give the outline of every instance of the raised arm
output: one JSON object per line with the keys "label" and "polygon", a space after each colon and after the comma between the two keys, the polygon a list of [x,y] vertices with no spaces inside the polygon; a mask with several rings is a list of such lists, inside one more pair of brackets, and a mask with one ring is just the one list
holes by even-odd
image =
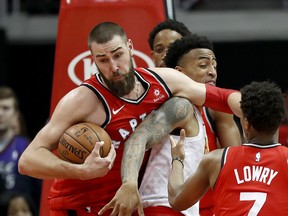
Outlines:
{"label": "raised arm", "polygon": [[[217,149],[205,155],[201,161],[195,173],[191,176],[184,182],[183,173],[183,165],[177,160],[173,160],[172,165],[172,169],[169,176],[168,183],[168,196],[169,202],[171,206],[174,210],[181,211],[186,209],[190,207],[196,203],[205,194],[208,189],[213,187],[220,171],[221,161],[221,156],[224,149]],[[171,154],[172,158],[179,158],[184,160],[185,158],[183,146],[185,135],[184,130],[181,130],[180,139],[176,145],[174,138],[170,136],[171,150]]]}
{"label": "raised arm", "polygon": [[126,215],[131,215],[134,209],[137,208],[139,216],[143,214],[143,210],[138,190],[138,174],[146,149],[151,147],[155,144],[163,141],[172,130],[182,125],[184,121],[188,121],[186,117],[192,113],[193,107],[189,101],[183,98],[173,97],[167,101],[156,111],[154,111],[147,116],[144,120],[136,129],[128,140],[126,141],[121,165],[122,185],[112,200],[105,206],[102,209],[99,213],[103,214],[107,209],[114,208],[112,215],[116,215],[119,213]]}
{"label": "raised arm", "polygon": [[[63,161],[53,154],[53,152],[57,147],[59,139],[65,130],[74,124],[85,121],[91,121],[99,123],[102,121],[100,117],[92,119],[91,116],[104,116],[100,113],[102,105],[89,89],[85,87],[80,87],[73,90],[61,99],[56,108],[50,120],[39,132],[21,156],[19,160],[18,169],[21,174],[43,179],[65,178],[84,179],[89,179],[106,175],[112,166],[116,155],[115,150],[113,146],[109,154],[106,158],[101,158],[99,154],[100,145],[96,145],[91,155],[87,157],[84,164],[78,165]],[[79,104],[84,104],[84,106],[79,107]],[[89,100],[85,98],[93,98]]]}

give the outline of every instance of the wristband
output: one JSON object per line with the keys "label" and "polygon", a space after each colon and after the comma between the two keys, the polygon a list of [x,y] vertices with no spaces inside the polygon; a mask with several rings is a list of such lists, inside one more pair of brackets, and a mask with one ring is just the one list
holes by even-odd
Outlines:
{"label": "wristband", "polygon": [[228,98],[233,92],[237,92],[237,90],[229,89],[225,89],[206,84],[206,99],[204,104],[202,105],[211,108],[217,111],[224,112],[231,114],[233,114],[233,113],[228,103]]}
{"label": "wristband", "polygon": [[184,163],[182,158],[181,160],[181,158],[177,156],[178,157],[173,158],[171,163],[172,165],[175,160],[176,160],[180,162],[181,163],[183,168],[184,168]]}

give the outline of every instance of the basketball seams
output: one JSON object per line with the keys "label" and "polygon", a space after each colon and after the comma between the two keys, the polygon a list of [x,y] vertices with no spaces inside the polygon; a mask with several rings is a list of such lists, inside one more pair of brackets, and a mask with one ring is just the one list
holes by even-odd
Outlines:
{"label": "basketball seams", "polygon": [[[99,155],[104,158],[108,154],[111,144],[111,139],[109,135],[103,128],[96,124],[88,122],[81,122],[83,123],[78,123],[72,126],[65,131],[62,135],[59,141],[58,148],[58,152],[59,158],[62,158],[64,160],[69,161],[73,163],[82,164],[87,157],[93,151],[93,147],[97,144],[95,143],[103,140],[105,144],[99,150]],[[67,151],[67,154],[64,152]]]}
{"label": "basketball seams", "polygon": [[[94,133],[97,137],[98,138],[98,142],[102,141],[101,140],[99,136],[97,131],[93,130],[95,129],[93,128],[88,124],[90,123],[81,123],[84,125],[90,128]],[[100,149],[100,153],[99,151],[101,158],[103,155],[103,147],[101,147]],[[100,125],[99,127],[101,128]],[[96,146],[96,143],[95,144]]]}
{"label": "basketball seams", "polygon": [[83,145],[76,139],[68,133],[66,132],[63,133],[67,135],[75,141],[77,142],[75,143],[77,143],[90,153],[92,152]]}
{"label": "basketball seams", "polygon": [[63,152],[58,149],[58,152],[64,159],[69,160],[69,158],[68,158],[63,154],[61,153]]}
{"label": "basketball seams", "polygon": [[[95,131],[94,128],[92,128],[89,124],[85,123],[82,123],[82,124],[87,126],[88,127],[94,132],[98,139],[98,142],[102,141],[101,140],[98,134],[99,133]],[[99,125],[99,127],[100,127],[100,126]]]}

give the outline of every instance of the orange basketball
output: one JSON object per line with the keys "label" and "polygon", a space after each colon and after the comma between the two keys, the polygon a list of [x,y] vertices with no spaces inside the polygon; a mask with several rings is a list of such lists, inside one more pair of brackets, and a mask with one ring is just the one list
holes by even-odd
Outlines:
{"label": "orange basketball", "polygon": [[85,159],[91,153],[97,141],[104,141],[104,145],[100,150],[100,157],[106,157],[110,149],[111,145],[111,139],[107,132],[102,128],[96,124],[90,123],[79,123],[72,126],[65,131],[61,137],[58,144],[58,157],[64,160],[74,163],[80,164],[84,163]]}

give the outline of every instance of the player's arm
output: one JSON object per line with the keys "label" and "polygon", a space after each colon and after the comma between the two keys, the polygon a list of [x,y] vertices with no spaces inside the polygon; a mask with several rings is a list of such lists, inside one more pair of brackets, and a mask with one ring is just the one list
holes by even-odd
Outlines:
{"label": "player's arm", "polygon": [[209,109],[209,111],[215,123],[217,137],[219,141],[220,147],[222,148],[230,146],[236,146],[241,145],[241,137],[239,129],[234,119],[234,115],[221,112],[220,112]]}
{"label": "player's arm", "polygon": [[[112,165],[115,157],[115,153],[113,147],[108,157],[102,159],[99,155],[100,146],[96,145],[90,156],[87,157],[84,164],[78,165],[63,161],[54,155],[53,151],[57,148],[59,139],[65,130],[74,124],[84,121],[89,121],[90,114],[93,113],[93,109],[97,109],[97,105],[99,108],[99,101],[92,98],[96,98],[92,91],[84,87],[80,87],[73,90],[61,99],[56,108],[49,122],[41,129],[21,156],[19,160],[18,169],[21,174],[28,175],[37,178],[45,179],[50,178],[64,178],[87,179],[93,178],[105,175],[108,172]],[[79,107],[79,104],[83,104],[84,105]],[[90,101],[86,99],[90,97]],[[95,159],[92,158],[94,155]]]}
{"label": "player's arm", "polygon": [[157,111],[153,111],[150,115],[147,116],[143,122],[139,125],[131,136],[127,141],[125,145],[121,168],[122,180],[123,182],[130,181],[137,182],[138,176],[138,172],[142,163],[144,155],[146,149],[153,147],[154,144],[159,143],[165,140],[170,132],[174,129],[182,125],[184,121],[187,121],[187,116],[192,113],[193,115],[193,107],[190,102],[186,99],[177,97],[173,97],[165,102]]}
{"label": "player's arm", "polygon": [[173,97],[167,101],[156,111],[151,112],[136,129],[128,140],[126,141],[122,161],[121,167],[122,185],[112,200],[105,206],[102,209],[99,213],[102,214],[108,209],[112,208],[114,209],[111,215],[117,215],[121,213],[125,215],[129,215],[133,212],[134,208],[138,208],[138,213],[140,216],[143,212],[140,197],[138,191],[138,174],[146,149],[151,147],[155,144],[160,142],[167,138],[167,135],[174,129],[182,125],[184,121],[187,121],[187,115],[193,113],[193,107],[189,101],[183,98]]}
{"label": "player's arm", "polygon": [[182,163],[178,160],[172,160],[177,157],[181,159],[185,160],[185,156],[183,155],[184,149],[184,143],[185,133],[181,129],[180,139],[178,143],[176,144],[172,136],[170,138],[171,147],[172,165],[172,169],[169,175],[168,182],[168,199],[170,204],[172,208],[178,211],[184,210],[190,207],[196,203],[205,194],[208,189],[213,187],[220,171],[221,161],[221,157],[223,150],[218,149],[208,153],[204,157],[201,161],[195,173],[191,176],[184,182],[183,171],[183,167]]}
{"label": "player's arm", "polygon": [[230,89],[225,89],[209,85],[196,82],[187,76],[182,73],[175,72],[175,69],[169,68],[153,68],[152,70],[156,72],[165,82],[168,86],[174,96],[184,97],[190,100],[194,104],[201,106],[206,106],[218,111],[229,113],[233,113],[240,118],[242,116],[242,112],[240,108],[241,93],[238,91]]}

